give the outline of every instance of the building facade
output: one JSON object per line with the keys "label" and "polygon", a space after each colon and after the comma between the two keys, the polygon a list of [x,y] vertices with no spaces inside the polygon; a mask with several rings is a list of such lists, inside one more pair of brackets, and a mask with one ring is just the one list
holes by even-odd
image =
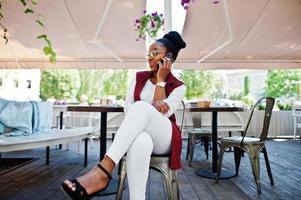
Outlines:
{"label": "building facade", "polygon": [[40,88],[40,70],[38,69],[16,69],[12,70],[8,69],[1,69],[0,72],[0,98],[4,98],[4,99],[21,101],[34,100],[39,100]]}

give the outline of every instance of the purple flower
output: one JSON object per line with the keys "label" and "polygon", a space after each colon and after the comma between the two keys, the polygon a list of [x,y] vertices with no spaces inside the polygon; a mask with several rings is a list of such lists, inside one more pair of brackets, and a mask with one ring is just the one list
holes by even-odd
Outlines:
{"label": "purple flower", "polygon": [[155,26],[155,24],[152,20],[151,22],[151,27],[154,28]]}
{"label": "purple flower", "polygon": [[[158,12],[155,12],[148,14],[145,9],[139,18],[138,16],[135,20],[135,30],[139,32],[140,33],[137,40],[135,41],[143,40],[141,39],[145,40],[147,35],[148,35],[151,37],[155,37],[157,32],[161,27],[164,22],[163,21],[163,14],[159,14]],[[142,18],[144,23],[145,22],[146,23],[142,24]]]}
{"label": "purple flower", "polygon": [[184,5],[189,3],[191,1],[189,0],[181,0],[181,5],[184,6]]}
{"label": "purple flower", "polygon": [[157,16],[158,15],[156,11],[155,13],[151,13],[152,16]]}

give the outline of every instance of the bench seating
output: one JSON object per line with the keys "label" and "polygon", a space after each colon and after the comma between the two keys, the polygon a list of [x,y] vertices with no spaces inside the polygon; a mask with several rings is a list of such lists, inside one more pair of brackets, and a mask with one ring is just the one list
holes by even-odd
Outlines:
{"label": "bench seating", "polygon": [[28,136],[20,136],[12,137],[0,136],[0,153],[7,152],[23,150],[31,149],[35,148],[46,147],[46,164],[49,165],[49,156],[50,150],[49,146],[61,144],[70,143],[83,140],[85,141],[84,162],[84,166],[87,166],[88,139],[92,137],[93,127],[83,127],[81,128],[61,129],[51,130],[51,133],[44,133],[36,134]]}

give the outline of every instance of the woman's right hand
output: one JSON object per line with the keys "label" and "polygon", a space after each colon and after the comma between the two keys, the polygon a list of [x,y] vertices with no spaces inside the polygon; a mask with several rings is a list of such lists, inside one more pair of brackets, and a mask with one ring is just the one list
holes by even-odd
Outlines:
{"label": "woman's right hand", "polygon": [[166,78],[170,72],[171,70],[172,65],[171,60],[171,59],[167,57],[163,57],[165,58],[162,58],[163,64],[161,63],[159,63],[159,68],[157,74],[157,82],[165,82]]}
{"label": "woman's right hand", "polygon": [[163,114],[167,113],[170,109],[169,105],[165,102],[161,100],[157,100],[152,103],[152,104],[159,112]]}

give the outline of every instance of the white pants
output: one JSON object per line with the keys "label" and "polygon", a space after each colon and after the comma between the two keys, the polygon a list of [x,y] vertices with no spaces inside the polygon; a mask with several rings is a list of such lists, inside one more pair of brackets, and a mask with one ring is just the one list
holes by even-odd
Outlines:
{"label": "white pants", "polygon": [[130,197],[131,200],[144,200],[149,169],[150,158],[152,153],[157,154],[165,154],[170,152],[172,135],[172,128],[170,120],[155,109],[151,104],[141,101],[136,101],[130,108],[127,113],[116,134],[115,138],[106,155],[108,156],[117,164],[124,154],[127,153],[127,173]]}

